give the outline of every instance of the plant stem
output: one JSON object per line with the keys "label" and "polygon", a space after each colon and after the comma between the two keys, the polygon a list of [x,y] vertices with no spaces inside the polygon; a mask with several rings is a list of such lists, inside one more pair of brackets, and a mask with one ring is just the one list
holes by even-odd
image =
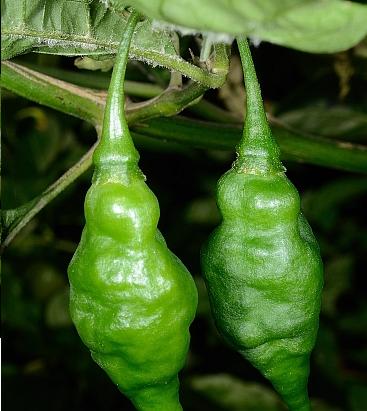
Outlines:
{"label": "plant stem", "polygon": [[200,54],[200,60],[201,62],[205,62],[209,58],[211,50],[213,44],[212,37],[210,34],[208,34],[203,37]]}
{"label": "plant stem", "polygon": [[[228,67],[226,72],[221,71],[217,71],[209,72],[186,61],[181,58],[173,57],[172,55],[160,54],[156,52],[148,50],[145,50],[144,55],[145,60],[156,62],[165,67],[168,67],[172,70],[177,71],[190,78],[194,81],[198,82],[208,88],[219,88],[224,84],[228,70]],[[136,58],[141,58],[141,55],[135,54]]]}
{"label": "plant stem", "polygon": [[188,107],[187,110],[195,114],[204,120],[207,120],[225,124],[225,123],[234,124],[238,123],[242,124],[242,119],[234,115],[229,111],[219,107],[205,99],[202,99],[196,104]]}
{"label": "plant stem", "polygon": [[[101,90],[105,91],[108,87],[110,82],[110,77],[105,75],[99,75],[90,71],[86,72],[81,72],[62,69],[55,67],[47,67],[39,65],[22,62],[21,66],[28,68],[53,77],[62,81],[69,82],[75,85],[83,87]],[[231,123],[242,122],[242,119],[239,119],[230,112],[215,105],[204,99],[202,99],[194,105],[185,108],[191,112],[196,114],[205,120],[211,120],[226,123]],[[125,80],[124,85],[124,90],[125,94],[135,97],[145,98],[147,99],[156,97],[164,91],[162,87],[156,84],[144,82]]]}
{"label": "plant stem", "polygon": [[82,88],[37,72],[9,61],[1,63],[1,83],[3,87],[23,97],[62,112],[90,122],[95,125],[102,123],[103,111],[105,101],[101,94],[89,89]]}
{"label": "plant stem", "polygon": [[275,140],[273,139],[271,130],[266,115],[262,99],[260,86],[257,77],[249,46],[245,36],[239,36],[237,42],[240,54],[246,90],[246,107],[244,123],[243,136],[237,148],[238,156],[238,162],[244,165],[247,170],[256,170],[256,172],[272,173],[283,172],[283,167],[280,161],[280,150]]}
{"label": "plant stem", "polygon": [[[317,137],[306,137],[278,124],[272,126],[272,132],[280,147],[282,159],[313,164],[331,168],[341,169],[354,172],[367,173],[367,146]],[[220,124],[189,119],[177,115],[174,119],[166,118],[152,119],[141,125],[132,126],[132,130],[146,136],[180,143],[191,147],[208,149],[233,150],[241,138],[242,130],[241,125]]]}
{"label": "plant stem", "polygon": [[[76,117],[91,123],[96,127],[101,127],[105,102],[105,93],[83,88],[57,79],[11,62],[2,62],[2,86],[7,89],[23,97]],[[201,84],[194,82],[182,89],[170,88],[163,92],[158,96],[142,103],[133,104],[125,109],[129,124],[149,118],[163,116],[168,116],[177,114],[201,96],[207,88]]]}
{"label": "plant stem", "polygon": [[110,167],[104,165],[114,163],[120,166],[127,163],[133,163],[137,165],[139,158],[139,154],[135,148],[130,134],[125,111],[125,95],[123,90],[123,86],[131,41],[139,16],[137,12],[133,9],[127,20],[123,32],[121,41],[116,58],[112,74],[104,112],[103,124],[100,141],[94,155],[93,160],[95,167],[95,173],[93,178],[101,177],[105,177],[110,174]]}
{"label": "plant stem", "polygon": [[155,98],[145,102],[131,105],[127,113],[129,124],[131,124],[148,119],[160,116],[172,116],[178,114],[185,108],[196,102],[203,94],[206,90],[206,87],[199,83],[193,82],[183,88],[169,88],[160,95]]}
{"label": "plant stem", "polygon": [[[9,224],[10,228],[5,238],[0,245],[0,254],[2,254],[4,250],[19,232],[26,224],[59,194],[63,191],[89,168],[92,163],[92,156],[97,143],[95,143],[88,151],[87,153],[83,155],[75,165],[68,170],[57,180],[51,185],[40,195],[34,199],[20,207],[16,219]],[[8,210],[14,212],[17,210]]]}
{"label": "plant stem", "polygon": [[[105,101],[102,95],[64,82],[44,75],[10,62],[3,62],[2,67],[2,83],[3,87],[31,100],[90,122],[98,128],[101,127]],[[316,137],[307,137],[289,128],[274,118],[269,118],[272,125],[272,130],[282,150],[282,158],[295,161],[307,162],[333,168],[365,173],[367,172],[367,155],[365,146],[351,143]],[[187,120],[177,117],[173,120],[168,119],[150,120],[148,124],[140,128],[142,134],[166,140],[178,142],[193,147],[232,150],[241,137],[241,125],[217,124],[231,121],[231,115],[221,115],[223,110],[205,101],[200,101],[199,106],[200,113],[207,118],[216,119],[215,123]],[[128,111],[128,122],[130,126],[135,121],[143,122],[143,116],[137,113],[137,108],[133,106],[131,118]],[[144,103],[140,108],[148,117],[152,117],[152,109],[144,107]],[[163,100],[162,104],[166,109],[170,105],[176,113],[178,108],[171,101],[169,105]],[[160,116],[159,110],[163,108],[154,101],[156,116]],[[172,95],[168,94],[167,100],[172,99]]]}
{"label": "plant stem", "polygon": [[[66,82],[69,82],[75,85],[88,88],[102,90],[107,90],[110,82],[110,75],[97,74],[89,70],[84,70],[78,69],[78,71],[67,70],[56,67],[45,66],[23,62],[20,62],[20,65]],[[163,88],[156,84],[144,82],[125,80],[124,87],[125,93],[132,96],[144,98],[151,98],[156,96],[162,92]]]}
{"label": "plant stem", "polygon": [[[130,56],[134,59],[150,63],[155,66],[157,65],[168,68],[170,70],[180,72],[182,75],[202,84],[208,88],[216,88],[220,87],[224,84],[229,67],[229,64],[227,64],[226,70],[209,71],[201,67],[196,66],[193,64],[174,54],[153,50],[142,49],[133,45],[130,50]],[[25,37],[30,39],[35,37],[39,40],[42,36],[42,33],[35,33],[34,31],[23,28],[20,33],[18,29],[14,32],[5,27],[2,31],[2,36],[18,36]],[[112,55],[116,53],[119,43],[117,42],[113,42],[108,44],[104,44],[104,54]],[[58,41],[60,38],[50,38],[50,34],[49,32],[47,38],[42,38],[43,41]],[[37,47],[25,49],[24,51],[34,51],[35,49],[39,52],[42,52],[42,47]],[[12,53],[7,53],[6,58],[9,58],[13,57]],[[74,38],[69,40],[74,41],[83,40]]]}

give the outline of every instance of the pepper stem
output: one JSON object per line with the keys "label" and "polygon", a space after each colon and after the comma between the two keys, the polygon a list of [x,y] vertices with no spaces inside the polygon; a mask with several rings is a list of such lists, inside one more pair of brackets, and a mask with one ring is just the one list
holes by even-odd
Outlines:
{"label": "pepper stem", "polygon": [[139,14],[133,9],[128,18],[116,58],[112,74],[107,97],[102,129],[101,138],[93,157],[93,163],[98,169],[105,164],[122,166],[133,163],[137,164],[140,156],[134,146],[129,130],[124,108],[125,98],[123,88],[128,57],[131,40],[137,23],[139,19]]}
{"label": "pepper stem", "polygon": [[278,146],[272,135],[270,127],[268,123],[262,100],[260,87],[257,78],[256,73],[248,43],[245,36],[241,36],[236,39],[239,50],[242,64],[246,89],[246,112],[244,124],[243,136],[237,148],[238,157],[237,164],[239,166],[247,172],[256,173],[275,173],[285,171],[280,161],[280,151]]}

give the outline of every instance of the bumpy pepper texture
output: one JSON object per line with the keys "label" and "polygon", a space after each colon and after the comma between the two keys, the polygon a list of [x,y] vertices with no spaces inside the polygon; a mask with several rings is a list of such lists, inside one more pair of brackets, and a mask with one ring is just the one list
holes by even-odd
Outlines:
{"label": "bumpy pepper texture", "polygon": [[91,352],[93,358],[107,373],[120,390],[129,397],[139,411],[172,411],[181,410],[178,395],[179,384],[177,374],[184,364],[190,340],[189,326],[194,317],[197,304],[197,292],[192,277],[177,257],[170,252],[157,228],[159,216],[159,207],[157,199],[145,183],[143,175],[138,167],[138,154],[134,147],[124,114],[123,82],[130,42],[138,18],[134,11],[129,18],[112,76],[107,102],[101,139],[93,158],[95,169],[92,185],[87,194],[85,202],[85,213],[86,223],[80,243],[70,264],[68,272],[70,281],[70,305],[72,317],[80,336]]}
{"label": "bumpy pepper texture", "polygon": [[300,200],[297,190],[287,178],[279,158],[279,149],[271,134],[262,103],[260,90],[246,39],[240,39],[238,43],[242,61],[247,94],[247,110],[243,137],[238,149],[238,156],[232,168],[218,180],[217,201],[223,220],[212,234],[202,251],[202,265],[212,310],[218,329],[224,337],[270,381],[292,411],[310,411],[310,406],[307,391],[307,384],[309,372],[309,357],[314,345],[318,327],[321,293],[323,281],[321,260],[318,246],[311,229],[300,210]]}

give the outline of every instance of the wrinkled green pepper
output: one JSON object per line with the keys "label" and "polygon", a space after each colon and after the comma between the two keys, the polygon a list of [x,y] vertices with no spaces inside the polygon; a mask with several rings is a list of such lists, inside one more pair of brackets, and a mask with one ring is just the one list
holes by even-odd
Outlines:
{"label": "wrinkled green pepper", "polygon": [[309,370],[309,357],[314,345],[317,332],[323,281],[323,270],[318,246],[311,229],[300,209],[300,199],[297,190],[287,178],[279,157],[279,149],[272,137],[263,106],[255,71],[246,39],[242,38],[238,42],[244,73],[247,95],[247,109],[243,136],[237,151],[237,158],[230,170],[220,178],[217,189],[217,201],[222,217],[222,222],[211,235],[202,252],[202,267],[209,294],[212,311],[217,327],[226,340],[269,379],[292,411],[310,411],[307,389]]}
{"label": "wrinkled green pepper", "polygon": [[145,178],[138,166],[139,155],[133,145],[124,113],[123,83],[131,38],[138,19],[134,11],[129,17],[114,68],[107,100],[101,139],[93,158],[95,168],[92,185],[88,191],[85,201],[85,212],[86,224],[78,247],[68,269],[70,284],[70,308],[73,321],[82,340],[91,351],[92,358],[103,368],[118,387],[133,403],[138,410],[148,411],[170,411],[181,410],[178,394],[179,384],[177,374],[184,364],[189,345],[189,326],[194,317],[197,304],[197,292],[193,279],[183,264],[168,248],[157,227],[159,216],[159,205],[155,196],[145,183]]}

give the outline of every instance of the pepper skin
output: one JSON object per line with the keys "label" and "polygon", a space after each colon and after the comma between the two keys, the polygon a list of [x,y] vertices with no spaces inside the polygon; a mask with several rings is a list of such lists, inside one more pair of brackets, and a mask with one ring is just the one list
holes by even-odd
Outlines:
{"label": "pepper skin", "polygon": [[246,39],[239,39],[238,43],[242,61],[247,94],[247,111],[243,138],[239,145],[237,159],[232,167],[219,181],[217,191],[217,201],[222,217],[222,222],[211,235],[202,252],[202,267],[208,291],[213,315],[219,330],[226,340],[270,380],[291,411],[310,411],[310,405],[307,392],[307,384],[309,372],[309,357],[314,345],[317,332],[323,280],[321,259],[318,246],[311,229],[300,210],[300,199],[296,189],[287,178],[279,158],[279,149],[271,134],[262,103],[260,90]]}
{"label": "pepper skin", "polygon": [[139,156],[131,139],[124,113],[123,83],[131,38],[138,18],[134,11],[129,18],[113,71],[106,107],[101,140],[94,154],[93,160],[95,167],[93,181],[85,199],[85,212],[86,224],[78,247],[68,269],[70,284],[70,308],[73,321],[82,340],[91,351],[92,358],[103,368],[118,387],[133,403],[139,411],[171,411],[182,410],[178,395],[179,384],[177,374],[184,364],[190,341],[189,327],[194,317],[197,305],[197,292],[193,279],[183,264],[168,248],[157,227],[159,216],[159,205],[155,196],[145,183],[145,179],[138,167]]}

